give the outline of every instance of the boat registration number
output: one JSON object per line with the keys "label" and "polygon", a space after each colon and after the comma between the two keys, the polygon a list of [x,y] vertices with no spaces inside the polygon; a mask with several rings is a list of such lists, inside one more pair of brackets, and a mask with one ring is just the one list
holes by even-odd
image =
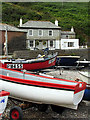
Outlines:
{"label": "boat registration number", "polygon": [[7,68],[15,69],[15,68],[19,69],[23,68],[23,64],[7,64]]}
{"label": "boat registration number", "polygon": [[55,58],[54,58],[50,60],[49,59],[49,64],[53,63],[55,60]]}

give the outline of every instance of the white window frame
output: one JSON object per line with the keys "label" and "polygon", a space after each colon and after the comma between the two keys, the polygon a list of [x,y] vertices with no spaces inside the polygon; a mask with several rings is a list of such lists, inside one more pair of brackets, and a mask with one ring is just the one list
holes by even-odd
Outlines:
{"label": "white window frame", "polygon": [[[43,36],[43,30],[39,29],[38,32],[38,36],[42,36]],[[41,31],[41,35],[39,33],[39,31]]]}
{"label": "white window frame", "polygon": [[[53,36],[53,30],[48,30],[48,36]],[[52,35],[49,34],[50,31],[52,31]]]}
{"label": "white window frame", "polygon": [[[30,29],[28,30],[28,34],[29,36],[33,36],[33,31],[34,30]],[[32,31],[32,35],[30,35],[30,30]]]}
{"label": "white window frame", "polygon": [[[29,45],[30,47],[34,47],[34,42],[33,40],[29,40]],[[33,42],[32,44],[33,46],[30,45],[30,42]]]}
{"label": "white window frame", "polygon": [[[68,47],[74,47],[74,42],[68,42]],[[72,45],[73,46],[70,45],[71,43]]]}
{"label": "white window frame", "polygon": [[[54,41],[52,40],[50,40],[50,47],[52,47],[53,47],[54,43]],[[53,42],[52,46],[51,46],[51,42]]]}

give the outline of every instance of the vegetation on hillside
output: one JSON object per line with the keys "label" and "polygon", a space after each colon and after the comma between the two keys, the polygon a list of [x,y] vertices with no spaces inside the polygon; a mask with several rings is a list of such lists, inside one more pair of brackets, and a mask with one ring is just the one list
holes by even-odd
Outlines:
{"label": "vegetation on hillside", "polygon": [[16,26],[20,25],[19,24],[19,19],[22,18],[24,23],[30,20],[44,20],[53,22],[53,24],[56,19],[59,21],[59,26],[62,27],[62,30],[70,30],[72,26],[75,28],[76,35],[77,36],[75,37],[80,39],[80,45],[84,45],[87,41],[90,36],[89,28],[90,20],[88,19],[89,17],[89,13],[88,13],[90,8],[89,7],[89,2],[80,3],[78,2],[66,2],[68,3],[62,2],[57,3],[59,2],[15,2],[17,3],[11,2],[13,3],[7,2],[3,2],[2,5],[2,21],[3,23],[12,24]]}

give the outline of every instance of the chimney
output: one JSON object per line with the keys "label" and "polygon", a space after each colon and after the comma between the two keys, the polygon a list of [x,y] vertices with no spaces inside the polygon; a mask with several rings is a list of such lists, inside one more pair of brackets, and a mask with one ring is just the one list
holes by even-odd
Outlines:
{"label": "chimney", "polygon": [[55,20],[55,25],[58,26],[58,20]]}
{"label": "chimney", "polygon": [[22,18],[20,18],[20,28],[22,25]]}
{"label": "chimney", "polygon": [[72,25],[71,32],[74,32],[74,29]]}

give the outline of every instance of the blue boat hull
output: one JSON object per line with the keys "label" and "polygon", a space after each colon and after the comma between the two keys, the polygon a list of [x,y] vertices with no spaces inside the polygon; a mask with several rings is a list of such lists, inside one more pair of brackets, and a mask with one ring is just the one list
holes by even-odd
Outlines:
{"label": "blue boat hull", "polygon": [[84,100],[90,101],[90,88],[86,88],[85,91],[83,99]]}
{"label": "blue boat hull", "polygon": [[69,57],[71,58],[67,57],[61,57],[63,58],[57,57],[56,61],[56,65],[65,66],[76,66],[77,65],[76,62],[79,58],[77,58]]}

